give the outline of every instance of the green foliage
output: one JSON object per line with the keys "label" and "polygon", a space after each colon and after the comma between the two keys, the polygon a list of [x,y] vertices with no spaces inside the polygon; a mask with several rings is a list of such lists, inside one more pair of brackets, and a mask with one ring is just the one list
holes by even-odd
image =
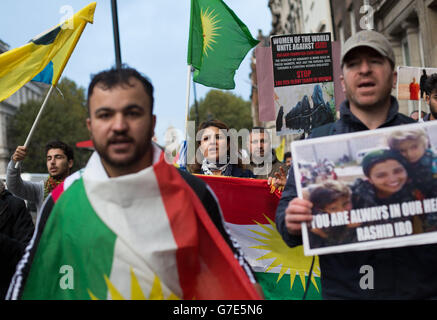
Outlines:
{"label": "green foliage", "polygon": [[[204,99],[201,99],[198,103],[199,119],[200,123],[196,123],[196,129],[202,121],[216,119],[222,121],[230,127],[235,129],[238,131],[243,128],[250,129],[252,128],[251,103],[231,93],[218,90],[210,90]],[[189,120],[196,121],[195,106],[192,106],[190,110]]]}
{"label": "green foliage", "polygon": [[[77,148],[75,145],[78,141],[89,140],[89,134],[86,125],[87,112],[86,105],[85,90],[77,86],[75,82],[64,77],[57,85],[62,94],[58,90],[54,89],[49,99],[45,109],[30,141],[28,150],[28,154],[22,165],[22,172],[47,173],[45,147],[46,143],[53,140],[60,140],[66,143],[72,147],[74,152],[74,165],[72,170],[75,171],[83,167],[86,163],[90,155],[89,151]],[[43,101],[34,100],[22,105],[12,119],[8,129],[8,137],[10,137],[10,146],[15,150],[16,146],[24,144]]]}

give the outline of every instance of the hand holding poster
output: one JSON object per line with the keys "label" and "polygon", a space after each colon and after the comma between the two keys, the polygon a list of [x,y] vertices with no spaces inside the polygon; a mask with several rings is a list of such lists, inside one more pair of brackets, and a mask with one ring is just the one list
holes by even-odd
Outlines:
{"label": "hand holding poster", "polygon": [[308,133],[314,128],[333,121],[335,110],[332,57],[331,33],[319,33],[317,34],[304,34],[272,36],[271,43],[273,62],[276,114],[276,130],[278,135]]}
{"label": "hand holding poster", "polygon": [[313,203],[313,221],[308,225],[303,224],[302,231],[305,255],[314,255],[425,244],[437,242],[437,122],[429,122],[422,124],[414,124],[349,134],[292,142],[295,175],[299,197],[309,200]]}

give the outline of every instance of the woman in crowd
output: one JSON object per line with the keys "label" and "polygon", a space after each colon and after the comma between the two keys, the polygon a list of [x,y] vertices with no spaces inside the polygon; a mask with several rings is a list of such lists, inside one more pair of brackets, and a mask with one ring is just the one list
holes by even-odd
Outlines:
{"label": "woman in crowd", "polygon": [[230,146],[230,138],[228,134],[229,126],[218,120],[209,120],[200,124],[196,136],[196,140],[201,140],[196,142],[196,163],[187,167],[191,173],[200,174],[222,176],[227,176],[247,178],[254,178],[254,174],[250,170],[245,168],[241,160],[241,153],[237,147],[237,154],[230,154],[233,150]]}
{"label": "woman in crowd", "polygon": [[407,164],[404,158],[398,153],[391,150],[380,150],[369,153],[365,156],[362,162],[362,167],[367,180],[357,179],[352,186],[352,198],[353,208],[364,208],[368,207],[386,205],[394,203],[401,203],[407,201],[415,200],[413,187],[408,182]]}

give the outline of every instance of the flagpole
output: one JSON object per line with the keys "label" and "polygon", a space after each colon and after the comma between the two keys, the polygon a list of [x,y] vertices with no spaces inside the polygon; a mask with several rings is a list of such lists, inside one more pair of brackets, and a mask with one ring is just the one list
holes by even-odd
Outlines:
{"label": "flagpole", "polygon": [[[31,138],[38,123],[45,108],[49,98],[53,90],[54,86],[52,85],[51,85],[49,90],[38,113],[38,114],[33,124],[25,142],[24,147],[27,148],[29,144]],[[16,170],[18,167],[19,163],[18,161],[15,165]]]}
{"label": "flagpole", "polygon": [[186,93],[186,114],[185,133],[185,140],[189,139],[188,138],[187,136],[188,134],[188,128],[189,110],[190,95],[191,83],[191,69],[192,69],[191,65],[188,65],[187,74]]}

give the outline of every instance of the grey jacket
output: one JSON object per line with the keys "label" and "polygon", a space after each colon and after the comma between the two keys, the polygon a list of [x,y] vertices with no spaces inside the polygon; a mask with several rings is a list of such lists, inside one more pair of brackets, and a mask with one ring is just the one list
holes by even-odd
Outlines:
{"label": "grey jacket", "polygon": [[17,197],[35,203],[37,210],[38,216],[44,200],[44,181],[38,182],[23,181],[21,177],[21,163],[16,170],[15,166],[15,162],[12,160],[8,163],[6,179],[6,183],[10,192]]}

